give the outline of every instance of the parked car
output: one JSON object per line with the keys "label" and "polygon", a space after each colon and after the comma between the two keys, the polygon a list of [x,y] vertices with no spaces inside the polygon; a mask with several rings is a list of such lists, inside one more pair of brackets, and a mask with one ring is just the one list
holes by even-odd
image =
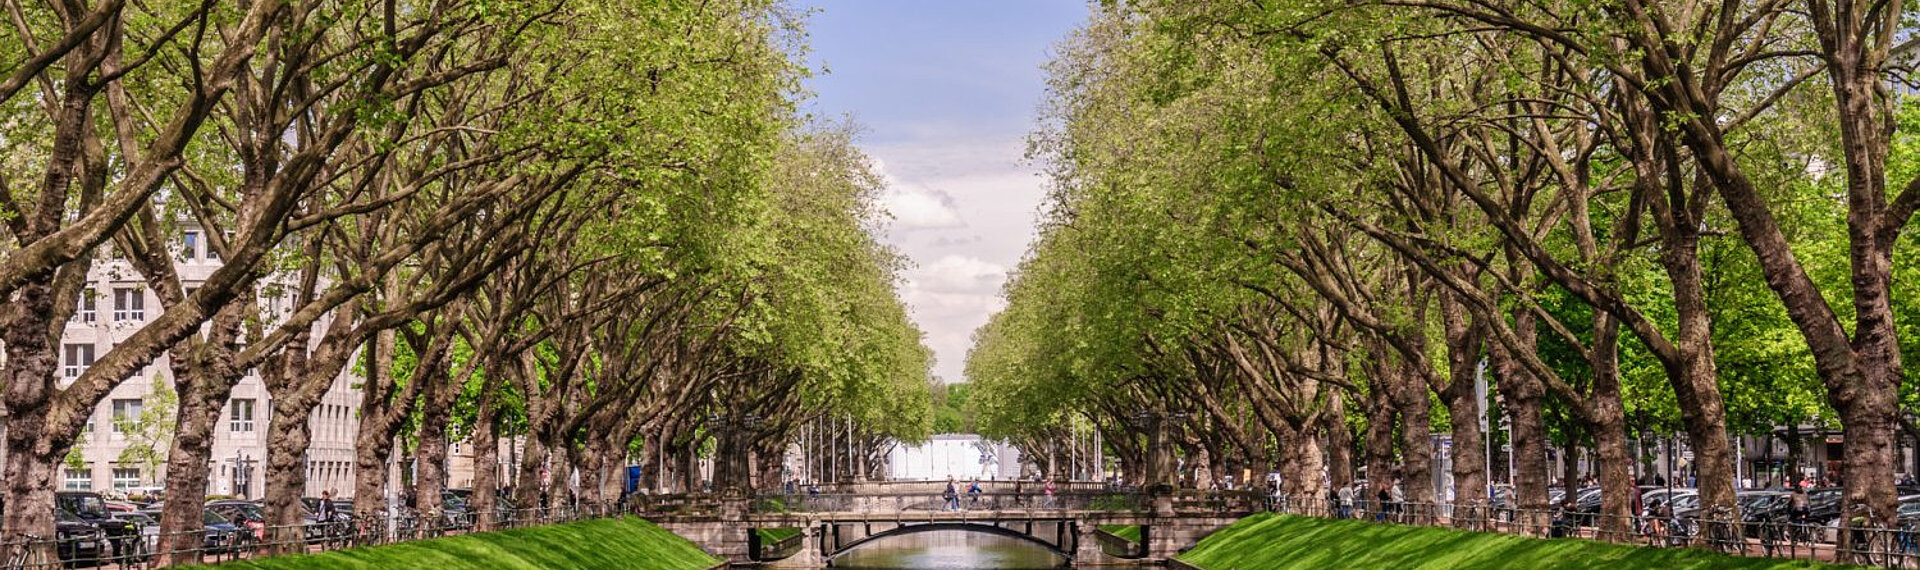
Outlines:
{"label": "parked car", "polygon": [[203,511],[204,550],[216,553],[239,551],[244,545],[253,541],[252,533],[210,508]]}
{"label": "parked car", "polygon": [[472,526],[472,518],[467,500],[465,495],[448,490],[442,493],[441,520],[438,524],[451,529],[466,529]]}
{"label": "parked car", "polygon": [[107,548],[107,538],[104,532],[96,525],[68,510],[56,507],[55,512],[56,549],[58,558],[67,565],[96,565],[100,563]]}
{"label": "parked car", "polygon": [[97,493],[78,491],[63,491],[55,493],[56,505],[59,509],[67,511],[93,525],[105,535],[111,547],[111,555],[114,559],[139,560],[144,559],[148,553],[145,542],[141,539],[139,527],[133,523],[115,519],[105,500]]}
{"label": "parked car", "polygon": [[[1920,492],[1910,494],[1904,494],[1898,498],[1898,504],[1896,514],[1896,526],[1904,526],[1908,524],[1920,524]],[[1820,524],[1819,539],[1824,542],[1833,543],[1838,541],[1839,533],[1840,517],[1836,516]]]}
{"label": "parked car", "polygon": [[231,499],[207,501],[206,508],[212,510],[248,532],[255,540],[264,540],[267,519],[260,505],[250,501]]}
{"label": "parked car", "polygon": [[138,528],[141,542],[146,552],[151,553],[157,545],[158,529],[157,519],[143,512],[135,511],[131,512],[116,513],[112,516],[117,520],[134,524]]}
{"label": "parked car", "polygon": [[1752,524],[1774,522],[1785,522],[1788,518],[1791,501],[1789,493],[1781,491],[1741,491],[1737,496],[1742,521]]}
{"label": "parked car", "polygon": [[1602,505],[1603,497],[1602,491],[1599,487],[1581,488],[1576,496],[1574,508],[1571,514],[1576,522],[1582,526],[1595,526]]}
{"label": "parked car", "polygon": [[303,533],[308,543],[319,542],[326,539],[331,531],[335,537],[341,536],[351,524],[351,513],[343,509],[350,508],[350,504],[343,506],[341,501],[327,501],[334,507],[331,516],[322,517],[320,512],[323,499],[314,497],[305,497],[301,499]]}
{"label": "parked car", "polygon": [[1808,524],[1825,524],[1839,518],[1844,489],[1840,487],[1825,487],[1808,490]]}

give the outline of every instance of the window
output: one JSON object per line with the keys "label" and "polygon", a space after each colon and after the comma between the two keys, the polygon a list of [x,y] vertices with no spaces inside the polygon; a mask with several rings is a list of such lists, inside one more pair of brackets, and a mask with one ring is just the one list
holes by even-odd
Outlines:
{"label": "window", "polygon": [[254,432],[254,423],[255,400],[251,399],[233,399],[230,404],[230,432]]}
{"label": "window", "polygon": [[144,320],[144,294],[140,288],[114,288],[114,321],[139,321]]}
{"label": "window", "polygon": [[113,399],[112,404],[112,417],[115,433],[120,433],[119,425],[124,420],[137,420],[141,412],[142,406],[142,401],[138,399]]}
{"label": "window", "polygon": [[63,490],[74,491],[92,491],[91,465],[90,464],[80,469],[64,468],[65,472]]}
{"label": "window", "polygon": [[75,319],[80,322],[85,323],[92,323],[96,321],[96,307],[97,301],[92,288],[82,290],[77,300],[77,309],[75,313]]}
{"label": "window", "polygon": [[194,230],[190,230],[183,233],[182,246],[179,256],[181,260],[191,260],[195,258],[199,249],[199,244],[201,236],[201,232]]}
{"label": "window", "polygon": [[78,378],[95,360],[95,346],[91,344],[64,344],[63,374],[68,379]]}
{"label": "window", "polygon": [[113,490],[124,493],[131,489],[140,485],[140,470],[137,468],[115,468],[112,470],[113,482]]}

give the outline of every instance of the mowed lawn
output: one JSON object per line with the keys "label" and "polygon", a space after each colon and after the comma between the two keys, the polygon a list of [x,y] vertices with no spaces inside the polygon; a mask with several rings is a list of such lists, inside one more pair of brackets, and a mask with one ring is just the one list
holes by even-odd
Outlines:
{"label": "mowed lawn", "polygon": [[1248,517],[1207,537],[1178,559],[1209,570],[1369,569],[1414,570],[1525,569],[1650,569],[1665,570],[1842,568],[1806,562],[1727,556],[1695,549],[1659,549],[1610,544],[1580,539],[1537,539],[1489,533],[1264,514]]}
{"label": "mowed lawn", "polygon": [[641,568],[664,570],[697,570],[711,567],[720,562],[686,540],[644,520],[628,517],[483,533],[307,555],[291,555],[225,563],[210,568],[224,569],[306,570],[415,568],[436,570],[523,569],[533,570],[558,569]]}

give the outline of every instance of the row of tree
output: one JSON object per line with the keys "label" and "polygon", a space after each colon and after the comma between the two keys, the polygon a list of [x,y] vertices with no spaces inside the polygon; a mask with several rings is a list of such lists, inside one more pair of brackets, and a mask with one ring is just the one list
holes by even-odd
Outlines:
{"label": "row of tree", "polygon": [[[879,181],[842,126],[821,123],[798,113],[801,37],[796,14],[770,0],[635,3],[435,1],[57,0],[10,5],[0,114],[0,281],[6,439],[4,537],[51,536],[55,473],[104,396],[151,364],[165,362],[179,398],[166,462],[162,552],[195,547],[215,428],[234,385],[255,370],[272,396],[264,471],[267,510],[273,524],[299,525],[312,423],[326,393],[350,383],[360,391],[354,496],[368,514],[381,511],[394,455],[415,458],[414,508],[438,508],[449,442],[470,440],[475,451],[474,512],[491,513],[495,488],[513,487],[525,507],[568,494],[573,479],[584,500],[614,500],[624,464],[647,462],[661,490],[696,488],[698,457],[715,456],[714,484],[732,490],[778,478],[787,443],[818,434],[921,436],[928,430],[928,354],[893,291],[901,258],[874,240]],[[97,267],[125,267],[159,299],[159,311],[69,383],[60,379],[59,339]],[[182,231],[197,230],[221,264],[203,278],[183,279]],[[524,437],[517,481],[501,481],[495,452],[502,437]]]}
{"label": "row of tree", "polygon": [[[1736,508],[1734,435],[1809,424],[1843,430],[1845,504],[1867,506],[1881,524],[1893,518],[1900,429],[1913,432],[1903,355],[1920,344],[1920,237],[1906,227],[1920,204],[1919,108],[1911,94],[1913,7],[1880,0],[1691,1],[1295,0],[1256,2],[1106,2],[1052,64],[1048,120],[1032,143],[1055,180],[1042,233],[1006,290],[1009,306],[979,331],[967,366],[984,432],[1011,439],[1089,419],[1135,482],[1148,474],[1155,444],[1180,449],[1187,465],[1276,465],[1290,495],[1323,497],[1362,468],[1374,490],[1433,470],[1433,431],[1450,432],[1455,504],[1478,508],[1488,500],[1483,412],[1509,421],[1519,505],[1546,507],[1548,446],[1594,449],[1607,521],[1623,526],[1634,499],[1634,439],[1679,433],[1691,446],[1703,505]],[[1407,484],[1409,501],[1433,502],[1431,485]],[[1484,371],[1494,394],[1477,394],[1474,379]],[[1176,425],[1160,442],[1151,426]]]}

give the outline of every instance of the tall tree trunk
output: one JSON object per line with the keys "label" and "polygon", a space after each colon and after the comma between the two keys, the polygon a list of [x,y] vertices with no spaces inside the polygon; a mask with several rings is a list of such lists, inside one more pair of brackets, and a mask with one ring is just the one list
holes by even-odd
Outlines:
{"label": "tall tree trunk", "polygon": [[1467,307],[1452,293],[1441,293],[1440,299],[1448,356],[1448,382],[1441,394],[1448,411],[1453,441],[1452,450],[1452,467],[1454,499],[1454,521],[1472,524],[1485,520],[1484,508],[1488,499],[1485,441],[1480,422],[1483,403],[1477,390],[1478,375],[1484,339],[1480,327],[1470,323]]}
{"label": "tall tree trunk", "polygon": [[[1546,391],[1543,382],[1529,371],[1509,349],[1504,342],[1488,343],[1490,359],[1497,377],[1496,387],[1502,398],[1509,421],[1513,487],[1516,524],[1537,534],[1545,533],[1545,521],[1543,515],[1550,506],[1548,502],[1550,484],[1546,456],[1548,444],[1543,408]],[[1535,316],[1525,309],[1515,309],[1512,319],[1514,334],[1529,347],[1535,340]]]}
{"label": "tall tree trunk", "polygon": [[470,504],[470,511],[474,517],[475,529],[479,531],[491,530],[496,521],[497,497],[499,483],[498,466],[498,452],[499,442],[493,398],[495,388],[489,380],[479,397],[477,415],[471,437],[473,474]]}
{"label": "tall tree trunk", "polygon": [[1673,287],[1674,304],[1678,319],[1677,345],[1679,362],[1664,363],[1674,388],[1682,419],[1695,455],[1694,464],[1698,472],[1698,489],[1703,507],[1717,505],[1729,508],[1735,520],[1740,520],[1734,490],[1735,472],[1733,455],[1725,424],[1725,409],[1719,389],[1711,335],[1711,324],[1698,256],[1697,233],[1690,229],[1664,232],[1662,258]]}
{"label": "tall tree trunk", "polygon": [[1430,510],[1435,503],[1434,476],[1430,415],[1432,403],[1425,382],[1403,362],[1395,362],[1391,367],[1396,388],[1392,394],[1401,419],[1400,442],[1402,454],[1402,490],[1409,505],[1408,511],[1417,521],[1431,515]]}
{"label": "tall tree trunk", "polygon": [[1354,480],[1353,447],[1353,435],[1346,421],[1346,406],[1347,394],[1345,390],[1334,390],[1329,398],[1327,414],[1322,415],[1327,435],[1327,471],[1329,482],[1335,489],[1350,486]]}
{"label": "tall tree trunk", "polygon": [[1304,502],[1300,507],[1317,505],[1316,501],[1327,495],[1323,480],[1325,469],[1325,454],[1318,437],[1317,426],[1308,426],[1304,429],[1285,428],[1274,436],[1279,439],[1282,454],[1281,465],[1285,486],[1282,491],[1288,496]]}
{"label": "tall tree trunk", "polygon": [[[212,445],[224,403],[231,391],[233,383],[215,382],[211,386],[192,377],[180,375],[181,369],[175,367],[178,400],[176,412],[175,434],[169,450],[165,487],[171,500],[165,503],[160,518],[159,542],[156,548],[161,555],[160,564],[199,563],[198,550],[204,543],[201,533],[204,528],[200,512],[205,501],[212,463]],[[184,553],[180,560],[173,560],[171,554],[177,552]]]}
{"label": "tall tree trunk", "polygon": [[417,441],[416,453],[417,465],[414,487],[416,506],[423,516],[435,516],[443,507],[442,491],[446,488],[448,446],[447,424],[448,415],[440,413],[423,413],[416,433]]}
{"label": "tall tree trunk", "polygon": [[[1369,487],[1363,500],[1371,502],[1376,500],[1380,492],[1391,487],[1394,480],[1400,477],[1401,464],[1397,460],[1394,439],[1398,414],[1391,395],[1390,383],[1385,381],[1384,375],[1374,375],[1373,378],[1381,379],[1380,385],[1373,387],[1370,398],[1368,425],[1365,437],[1368,481]],[[1385,365],[1376,367],[1376,371],[1385,371]]]}
{"label": "tall tree trunk", "polygon": [[1606,313],[1597,311],[1594,318],[1593,375],[1593,389],[1589,399],[1592,408],[1592,431],[1595,441],[1602,502],[1599,525],[1602,538],[1619,541],[1630,540],[1634,500],[1637,490],[1631,477],[1619,372],[1617,343],[1619,335],[1618,322]]}
{"label": "tall tree trunk", "polygon": [[56,438],[50,416],[54,410],[59,360],[51,335],[54,307],[53,272],[49,272],[20,286],[0,314],[0,344],[5,347],[6,359],[3,365],[7,416],[5,486],[4,540],[19,540],[24,533],[42,537],[54,536],[54,490],[60,487],[56,476],[59,463],[73,445],[72,438]]}
{"label": "tall tree trunk", "polygon": [[518,468],[518,478],[514,485],[516,493],[515,502],[521,509],[539,509],[547,506],[542,502],[543,490],[542,474],[547,470],[548,448],[543,437],[536,433],[529,433],[524,438],[524,447]]}
{"label": "tall tree trunk", "polygon": [[265,469],[264,509],[268,517],[266,524],[278,530],[267,538],[280,545],[276,552],[304,551],[304,532],[302,525],[300,499],[306,484],[306,452],[311,441],[309,419],[312,407],[320,400],[315,396],[312,403],[276,401],[267,427],[268,445]]}

